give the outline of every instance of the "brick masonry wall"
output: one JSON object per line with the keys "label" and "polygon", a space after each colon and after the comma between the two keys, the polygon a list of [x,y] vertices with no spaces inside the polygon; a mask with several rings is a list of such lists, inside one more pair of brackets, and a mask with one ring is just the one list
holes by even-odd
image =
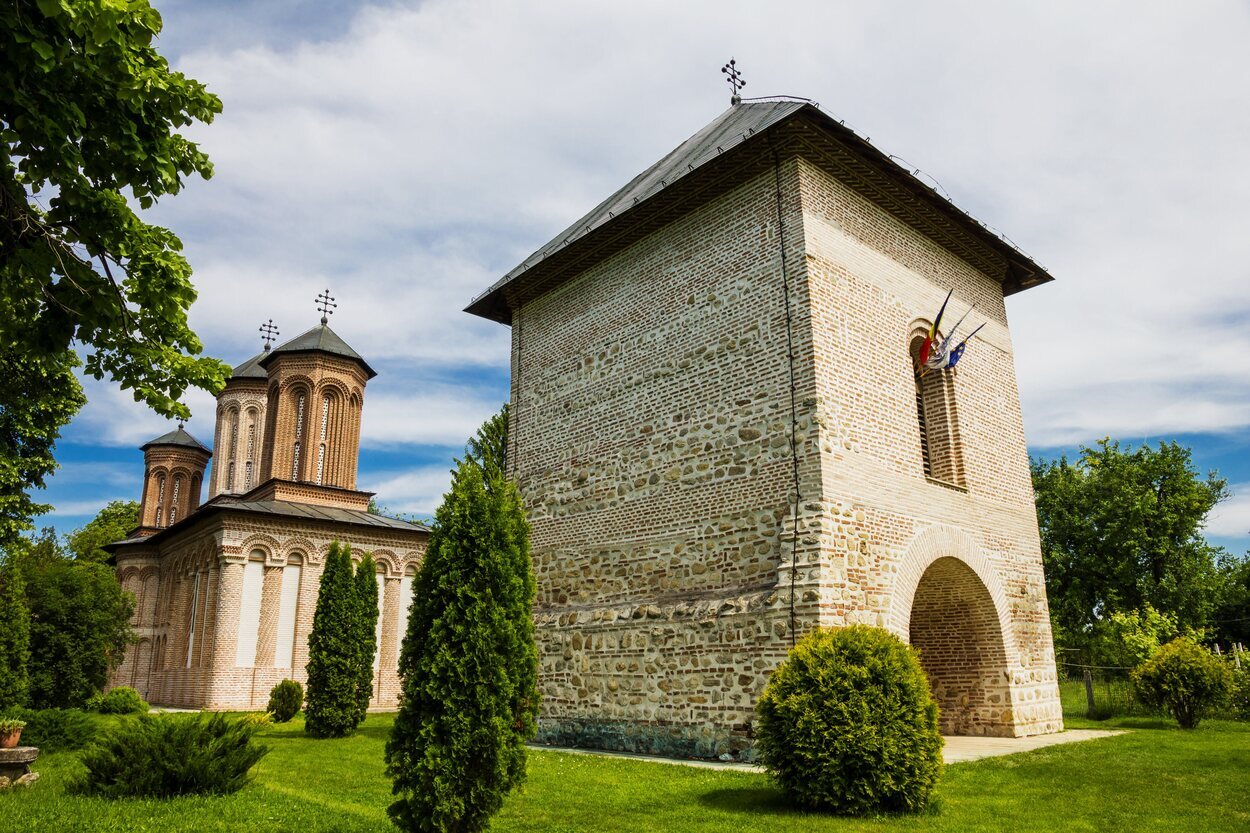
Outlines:
{"label": "brick masonry wall", "polygon": [[[751,757],[753,702],[789,646],[791,599],[798,629],[867,621],[910,637],[916,588],[951,576],[924,571],[941,557],[959,559],[977,578],[962,585],[963,600],[999,630],[1003,651],[986,660],[1009,690],[977,689],[952,677],[934,686],[953,693],[949,713],[967,696],[959,726],[982,733],[1027,734],[1061,729],[1038,540],[1001,286],[802,160],[791,158],[780,170],[794,340],[789,352],[779,256],[775,181],[772,171],[722,196],[516,310],[513,321],[512,456],[532,522],[542,702],[539,737],[550,742],[665,753]],[[931,481],[923,476],[908,336],[953,285],[959,315],[970,302],[990,321],[949,383],[959,419],[962,489]],[[790,443],[792,368],[800,495],[796,552]],[[916,636],[935,670],[944,644],[926,630],[942,616],[917,617]]]}

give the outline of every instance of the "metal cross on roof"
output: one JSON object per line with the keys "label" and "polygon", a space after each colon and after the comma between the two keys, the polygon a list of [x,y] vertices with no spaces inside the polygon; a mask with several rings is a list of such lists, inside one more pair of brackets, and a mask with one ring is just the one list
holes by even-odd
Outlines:
{"label": "metal cross on roof", "polygon": [[322,313],[321,324],[325,326],[328,322],[328,315],[332,314],[337,305],[333,296],[331,296],[327,287],[324,292],[319,294],[316,299],[317,305],[317,309]]}
{"label": "metal cross on roof", "polygon": [[736,61],[732,57],[729,62],[721,68],[722,73],[726,75],[726,81],[730,83],[733,90],[731,98],[731,104],[738,104],[742,101],[739,93],[746,83],[742,78],[741,74],[736,68]]}
{"label": "metal cross on roof", "polygon": [[279,334],[279,330],[274,324],[272,319],[269,319],[267,323],[261,325],[259,331],[262,335],[262,339],[264,343],[264,351],[268,352],[271,348],[271,344]]}

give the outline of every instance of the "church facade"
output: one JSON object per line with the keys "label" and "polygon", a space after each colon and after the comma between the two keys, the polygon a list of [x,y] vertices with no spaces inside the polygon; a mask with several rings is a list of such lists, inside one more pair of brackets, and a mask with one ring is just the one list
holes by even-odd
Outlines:
{"label": "church facade", "polygon": [[[324,559],[332,542],[350,544],[355,555],[371,552],[378,564],[379,614],[372,708],[394,708],[399,694],[398,659],[416,569],[426,549],[427,527],[367,512],[371,493],[356,490],[361,415],[366,384],[375,374],[368,364],[330,329],[324,316],[319,326],[238,366],[218,397],[214,454],[181,427],[143,445],[145,466],[139,526],[126,540],[110,545],[119,581],[137,599],[133,623],[138,638],[111,679],[112,685],[131,685],[153,704],[206,709],[264,709],[272,686],[285,678],[306,682],[307,647]],[[203,481],[208,480],[209,498],[201,504]]]}
{"label": "church facade", "polygon": [[[918,648],[947,733],[1018,736],[1060,731],[1062,724],[1038,533],[1004,297],[1052,279],[1043,269],[818,108],[799,101],[736,102],[730,109],[577,222],[472,302],[467,311],[512,326],[512,377],[509,464],[527,502],[538,587],[536,614],[540,659],[540,738],[549,742],[669,754],[751,757],[754,702],[796,638],[812,628],[864,623],[886,627]],[[956,369],[923,374],[917,353],[948,291],[952,307],[985,322]]]}

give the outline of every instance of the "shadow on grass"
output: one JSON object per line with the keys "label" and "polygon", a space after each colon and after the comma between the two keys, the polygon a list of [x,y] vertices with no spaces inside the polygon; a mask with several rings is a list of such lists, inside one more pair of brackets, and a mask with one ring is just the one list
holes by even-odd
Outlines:
{"label": "shadow on grass", "polygon": [[787,798],[783,792],[773,787],[744,787],[711,790],[697,797],[698,801],[707,807],[735,813],[750,813],[754,814],[799,816],[808,814],[803,810],[794,806]]}
{"label": "shadow on grass", "polygon": [[943,811],[943,801],[940,795],[931,795],[926,806],[916,813],[897,811],[879,811],[860,816],[850,816],[829,812],[807,810],[792,803],[781,789],[770,786],[716,789],[698,796],[699,803],[707,807],[727,812],[782,817],[863,818],[883,819],[941,815]]}

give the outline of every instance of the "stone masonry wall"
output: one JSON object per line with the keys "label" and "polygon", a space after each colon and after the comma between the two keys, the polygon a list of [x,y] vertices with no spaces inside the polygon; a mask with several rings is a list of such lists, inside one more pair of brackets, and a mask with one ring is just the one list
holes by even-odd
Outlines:
{"label": "stone masonry wall", "polygon": [[[977,724],[977,733],[1034,734],[1062,729],[1039,539],[1010,340],[1001,285],[849,189],[813,164],[801,163],[807,279],[811,287],[822,466],[823,517],[827,519],[822,550],[821,623],[858,621],[887,626],[906,638],[912,599],[924,568],[935,558],[950,556],[976,566],[985,604],[994,601],[1005,651],[995,672],[1011,681],[1012,708]],[[961,332],[988,321],[944,382],[953,399],[963,487],[924,476],[909,339],[917,326],[927,327],[949,289],[954,288],[944,330],[975,305]],[[940,650],[931,639],[927,651]]]}
{"label": "stone masonry wall", "polygon": [[[703,756],[749,752],[753,704],[765,681],[790,645],[790,569],[793,525],[790,379],[774,173],[770,170],[518,310],[514,315],[513,460],[532,524],[532,549],[539,590],[536,611],[541,669],[540,738],[548,742]],[[816,491],[819,472],[812,412],[811,350],[795,342],[803,489]],[[797,170],[792,162],[781,173],[788,259],[801,265],[802,233],[797,200]],[[815,623],[814,590],[794,611],[799,625]],[[791,311],[806,305],[802,285],[790,275]],[[809,579],[807,572],[796,580],[801,594]],[[803,536],[800,549],[815,543]]]}
{"label": "stone masonry wall", "polygon": [[[803,160],[792,158],[781,166],[794,347],[788,347],[778,251],[775,182],[771,171],[690,213],[513,312],[512,460],[532,522],[542,702],[539,739],[555,743],[662,753],[751,757],[753,703],[791,643],[791,600],[797,630],[859,622],[882,625],[911,638],[913,600],[929,566],[942,557],[959,560],[975,577],[960,585],[961,600],[986,628],[973,634],[987,650],[943,652],[939,614],[914,620],[936,688],[949,692],[947,725],[978,733],[1033,734],[1062,728],[1038,539],[1001,285]],[[959,485],[924,477],[908,339],[953,286],[955,314],[976,303],[973,321],[990,320],[946,386],[958,423]],[[796,553],[791,452],[791,367],[800,480]],[[975,653],[988,683],[977,686],[948,670]],[[962,572],[929,575],[935,599],[956,590],[942,584]]]}

